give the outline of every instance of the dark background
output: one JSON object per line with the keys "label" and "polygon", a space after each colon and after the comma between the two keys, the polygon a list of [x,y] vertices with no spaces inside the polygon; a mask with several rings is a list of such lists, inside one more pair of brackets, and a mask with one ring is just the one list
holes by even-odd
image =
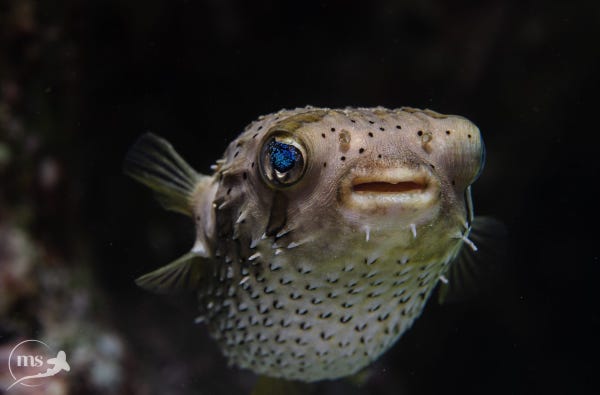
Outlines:
{"label": "dark background", "polygon": [[[165,136],[196,169],[205,173],[246,124],[262,114],[299,106],[412,106],[465,116],[480,126],[488,151],[487,167],[473,190],[477,213],[501,218],[509,230],[510,253],[497,277],[476,298],[439,306],[433,299],[413,328],[372,367],[370,379],[360,388],[343,380],[319,385],[315,391],[334,394],[477,394],[592,393],[597,391],[599,315],[597,290],[600,277],[598,253],[598,159],[597,130],[600,57],[600,3],[593,1],[335,1],[307,2],[210,0],[204,1],[2,1],[0,8],[0,134],[0,208],[0,229],[19,229],[38,253],[23,284],[36,283],[34,291],[20,292],[19,283],[1,296],[12,300],[0,312],[0,345],[13,345],[20,338],[53,337],[54,330],[36,301],[63,306],[77,292],[87,294],[84,313],[67,315],[76,329],[55,341],[76,350],[89,327],[109,332],[123,348],[116,366],[122,378],[103,388],[84,370],[74,373],[64,385],[65,393],[248,393],[256,378],[250,373],[229,367],[202,327],[192,324],[196,310],[193,298],[154,296],[135,288],[133,278],[188,251],[193,239],[193,224],[184,217],[163,211],[146,190],[122,175],[121,166],[128,147],[147,130]],[[59,271],[66,278],[59,293],[44,293],[46,273]],[[1,255],[6,268],[13,253]]]}

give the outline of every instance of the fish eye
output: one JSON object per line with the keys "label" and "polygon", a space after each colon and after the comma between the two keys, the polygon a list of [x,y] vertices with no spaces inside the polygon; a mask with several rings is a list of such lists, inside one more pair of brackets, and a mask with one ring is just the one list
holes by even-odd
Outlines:
{"label": "fish eye", "polygon": [[284,132],[276,132],[263,145],[260,158],[261,172],[268,183],[276,187],[285,187],[293,185],[301,179],[306,169],[306,152],[304,146],[300,141],[289,134]]}

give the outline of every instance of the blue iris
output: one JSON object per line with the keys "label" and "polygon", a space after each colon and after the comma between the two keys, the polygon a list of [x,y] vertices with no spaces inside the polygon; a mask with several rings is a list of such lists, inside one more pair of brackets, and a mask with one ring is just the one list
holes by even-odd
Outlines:
{"label": "blue iris", "polygon": [[276,170],[281,173],[286,172],[293,168],[298,159],[299,159],[300,153],[298,149],[292,145],[287,144],[275,141],[271,141],[269,145],[269,150],[271,166]]}

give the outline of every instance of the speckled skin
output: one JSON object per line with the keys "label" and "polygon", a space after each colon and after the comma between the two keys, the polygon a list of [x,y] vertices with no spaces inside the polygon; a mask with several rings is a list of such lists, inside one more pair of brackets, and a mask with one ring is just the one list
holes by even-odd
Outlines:
{"label": "speckled skin", "polygon": [[[403,334],[420,314],[433,289],[463,245],[462,235],[468,231],[465,194],[481,168],[483,146],[478,128],[464,118],[408,108],[389,110],[382,108],[333,110],[308,107],[264,116],[250,125],[227,149],[222,160],[217,162],[214,177],[197,189],[194,200],[198,234],[197,244],[206,249],[210,274],[199,289],[200,308],[210,331],[231,363],[263,375],[306,381],[338,378],[356,372],[377,358]],[[269,136],[278,131],[290,133],[302,141],[308,155],[306,172],[299,182],[288,188],[278,188],[269,184],[261,173],[261,147]],[[426,189],[395,199],[372,195],[360,198],[352,189],[353,181],[359,178],[376,180],[398,168],[412,177],[425,180]]]}

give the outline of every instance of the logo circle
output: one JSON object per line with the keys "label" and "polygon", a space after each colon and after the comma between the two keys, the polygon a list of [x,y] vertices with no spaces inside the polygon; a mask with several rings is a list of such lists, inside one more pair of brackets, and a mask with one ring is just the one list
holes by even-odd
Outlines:
{"label": "logo circle", "polygon": [[[29,339],[20,342],[12,349],[9,355],[8,362],[9,373],[10,373],[12,377],[15,381],[20,379],[14,373],[11,364],[13,356],[16,350],[24,344],[29,343],[38,343],[42,345],[51,353],[51,348],[44,342],[39,340],[33,339]],[[41,383],[35,384],[29,384],[22,382],[18,384],[28,387],[36,387],[42,385]]]}

